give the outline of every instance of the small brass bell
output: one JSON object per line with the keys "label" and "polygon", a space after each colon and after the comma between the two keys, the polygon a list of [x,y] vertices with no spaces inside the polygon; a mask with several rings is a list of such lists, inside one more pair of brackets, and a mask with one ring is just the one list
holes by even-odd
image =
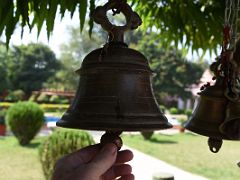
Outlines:
{"label": "small brass bell", "polygon": [[199,93],[200,96],[198,100],[198,103],[194,110],[192,115],[186,125],[185,124],[186,129],[187,129],[196,133],[202,135],[209,137],[209,139],[208,143],[211,151],[213,152],[217,152],[220,148],[222,143],[222,139],[227,139],[227,136],[219,131],[219,127],[223,122],[225,119],[225,110],[227,106],[228,101],[226,97],[224,96],[223,81],[219,78],[213,86],[207,86],[203,91]]}
{"label": "small brass bell", "polygon": [[226,111],[226,118],[225,120],[220,127],[220,131],[228,137],[229,139],[234,140],[240,140],[240,101],[239,103],[240,96],[239,98],[240,92],[240,84],[239,80],[240,66],[240,39],[238,39],[235,45],[235,48],[232,56],[228,64],[229,68],[228,73],[229,71],[229,75],[227,79],[228,83],[228,87],[226,88],[226,92],[225,94],[229,101]]}
{"label": "small brass bell", "polygon": [[[109,41],[103,48],[97,49],[89,53],[82,62],[82,67],[76,72],[81,76],[78,89],[73,102],[67,111],[63,116],[60,121],[57,122],[57,126],[71,128],[75,128],[91,130],[103,130],[109,132],[115,132],[130,131],[138,131],[164,129],[172,127],[168,122],[166,118],[159,108],[154,96],[151,84],[151,78],[152,72],[149,67],[147,59],[139,52],[129,48],[123,41],[123,35],[126,30],[135,29],[142,23],[140,17],[132,10],[130,6],[126,4],[124,0],[116,1],[111,0],[103,6],[97,7],[92,14],[94,21],[100,24],[109,34]],[[126,26],[116,26],[111,24],[107,18],[106,14],[111,8],[115,12],[121,11],[126,16]]]}
{"label": "small brass bell", "polygon": [[220,129],[220,131],[224,134],[231,140],[240,140],[240,103],[234,102],[229,102],[229,103],[226,110],[226,117],[225,121],[221,124]]}

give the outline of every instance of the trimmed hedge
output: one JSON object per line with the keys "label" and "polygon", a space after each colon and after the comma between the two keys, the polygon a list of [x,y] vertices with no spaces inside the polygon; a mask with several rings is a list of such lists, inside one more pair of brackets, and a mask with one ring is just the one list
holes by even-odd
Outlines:
{"label": "trimmed hedge", "polygon": [[144,138],[146,140],[150,140],[154,133],[154,131],[142,131],[141,134]]}
{"label": "trimmed hedge", "polygon": [[13,105],[8,109],[6,117],[7,123],[10,129],[18,140],[21,145],[26,145],[30,143],[30,142],[38,132],[44,123],[44,113],[42,109],[36,103],[25,101],[22,102],[18,102]]}
{"label": "trimmed hedge", "polygon": [[[66,111],[68,109],[69,105],[70,104],[39,104],[40,107],[46,112],[51,112],[62,111]],[[16,103],[4,102],[0,102],[0,107],[7,108],[8,108],[15,104]]]}
{"label": "trimmed hedge", "polygon": [[43,171],[45,176],[47,180],[51,179],[55,164],[58,159],[81,148],[94,144],[94,141],[91,135],[84,131],[80,130],[71,130],[59,128],[59,129],[55,130],[41,145],[39,149],[40,163],[41,161]]}

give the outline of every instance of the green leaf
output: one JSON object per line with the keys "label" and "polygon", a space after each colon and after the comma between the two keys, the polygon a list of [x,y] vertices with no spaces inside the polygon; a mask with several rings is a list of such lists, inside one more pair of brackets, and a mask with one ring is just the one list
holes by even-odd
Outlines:
{"label": "green leaf", "polygon": [[3,31],[5,28],[7,23],[9,23],[13,17],[13,2],[8,0],[3,0],[1,1],[0,2],[0,7],[3,7],[1,8],[0,9],[0,36],[2,35]]}
{"label": "green leaf", "polygon": [[87,8],[87,3],[88,5],[87,0],[82,0],[80,4],[79,11],[80,24],[80,28],[82,32],[84,25],[86,16]]}
{"label": "green leaf", "polygon": [[49,1],[49,7],[47,15],[46,23],[47,29],[47,36],[49,40],[50,34],[53,30],[54,26],[54,22],[56,15],[56,13],[58,5],[58,0],[53,0]]}
{"label": "green leaf", "polygon": [[47,10],[48,0],[41,0],[39,6],[39,11],[37,12],[36,13],[34,17],[35,17],[33,21],[33,22],[37,24],[38,32],[37,37],[39,37],[42,27],[43,23],[44,22],[46,17],[47,17]]}
{"label": "green leaf", "polygon": [[95,1],[94,0],[90,0],[90,5],[89,9],[90,11],[90,15],[89,19],[90,17],[89,22],[89,36],[91,37],[94,24],[93,19],[91,16],[91,14],[95,8]]}
{"label": "green leaf", "polygon": [[22,26],[21,38],[23,35],[24,27],[27,23],[28,24],[30,28],[29,21],[29,19],[28,15],[29,9],[28,4],[28,0],[17,0],[17,4],[16,13],[19,13],[21,17],[21,28]]}

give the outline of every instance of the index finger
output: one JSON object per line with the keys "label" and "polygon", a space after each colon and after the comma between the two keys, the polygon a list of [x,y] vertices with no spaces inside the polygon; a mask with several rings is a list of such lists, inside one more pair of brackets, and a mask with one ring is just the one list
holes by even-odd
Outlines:
{"label": "index finger", "polygon": [[87,163],[93,159],[93,157],[97,154],[100,149],[100,145],[98,144],[94,144],[96,145],[91,145],[84,148],[78,150],[72,153],[67,155],[63,158],[65,162],[65,163],[69,163],[70,166],[74,167],[79,165],[80,164]]}

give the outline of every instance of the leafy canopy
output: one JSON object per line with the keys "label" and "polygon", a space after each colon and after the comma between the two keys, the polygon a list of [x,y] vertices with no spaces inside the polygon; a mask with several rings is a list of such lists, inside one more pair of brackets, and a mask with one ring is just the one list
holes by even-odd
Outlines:
{"label": "leafy canopy", "polygon": [[[224,1],[214,0],[128,0],[128,3],[132,5],[144,21],[143,28],[146,30],[150,28],[158,30],[159,34],[158,36],[163,38],[164,42],[169,45],[173,42],[176,46],[180,43],[186,47],[190,47],[194,50],[198,50],[200,48],[204,50],[211,49],[209,50],[216,49],[217,45],[221,43],[222,39],[221,36],[224,11]],[[71,16],[77,11],[79,12],[80,28],[82,30],[84,26],[86,17],[95,7],[95,0],[27,0],[0,0],[0,37],[5,31],[7,46],[12,35],[19,22],[23,32],[23,27],[28,26],[30,30],[35,26],[38,28],[38,34],[40,33],[43,23],[46,23],[47,28],[46,30],[49,37],[54,27],[54,21],[57,14],[60,14],[63,18],[66,12],[70,12]],[[93,22],[90,17],[89,26],[89,32],[91,32],[93,27]]]}
{"label": "leafy canopy", "polygon": [[5,90],[8,89],[14,90],[18,89],[22,89],[22,90],[29,95],[31,91],[38,90],[42,88],[44,82],[50,77],[54,75],[59,68],[59,63],[51,49],[47,46],[42,44],[34,44],[32,43],[27,45],[14,46],[9,49],[8,53],[6,53],[6,48],[4,52],[4,47],[2,44],[0,47],[0,51],[2,51],[0,58],[0,70],[1,66],[5,71],[5,74],[1,74],[5,80],[0,81],[0,85],[3,85]]}
{"label": "leafy canopy", "polygon": [[144,34],[139,31],[132,34],[130,38],[134,38],[135,44],[130,44],[130,46],[137,49],[145,55],[149,61],[151,69],[153,70],[155,74],[153,78],[153,87],[156,96],[159,101],[164,102],[165,100],[162,101],[163,96],[180,97],[184,99],[188,98],[192,96],[191,92],[189,91],[189,87],[193,84],[197,84],[202,75],[204,69],[203,64],[200,64],[201,62],[196,63],[186,60],[182,52],[174,48],[166,48],[157,37],[157,33],[146,33]]}

